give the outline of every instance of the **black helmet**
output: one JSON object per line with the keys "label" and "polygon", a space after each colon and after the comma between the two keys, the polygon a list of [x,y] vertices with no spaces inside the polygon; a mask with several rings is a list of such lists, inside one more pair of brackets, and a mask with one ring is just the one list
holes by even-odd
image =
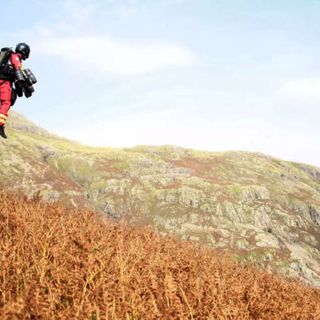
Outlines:
{"label": "black helmet", "polygon": [[20,54],[22,59],[25,60],[29,57],[30,53],[30,47],[25,43],[20,43],[18,44],[17,45],[15,51],[16,53]]}

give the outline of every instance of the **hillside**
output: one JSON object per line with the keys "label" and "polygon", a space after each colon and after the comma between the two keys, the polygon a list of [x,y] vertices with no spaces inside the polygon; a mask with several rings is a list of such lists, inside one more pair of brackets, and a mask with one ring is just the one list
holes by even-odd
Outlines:
{"label": "hillside", "polygon": [[35,199],[30,200],[0,192],[0,319],[9,319],[190,319],[320,319],[320,290],[309,288],[295,282],[287,282],[277,277],[230,260],[217,251],[185,242],[181,242],[155,234],[144,228],[134,228],[113,223],[110,219],[94,213],[63,208],[58,205],[47,205]]}
{"label": "hillside", "polygon": [[37,194],[48,202],[61,201],[74,207],[93,209],[104,213],[114,219],[122,219],[132,224],[148,224],[162,234],[170,234],[185,240],[190,240],[228,251],[238,259],[257,263],[263,268],[301,279],[312,286],[320,286],[320,169],[307,165],[285,161],[261,154],[245,152],[203,152],[171,146],[154,147],[142,146],[128,149],[92,148],[54,136],[30,123],[20,115],[15,114],[11,117],[12,129],[8,128],[9,140],[0,140],[0,157],[1,161],[0,176],[7,189],[22,192],[30,196]]}

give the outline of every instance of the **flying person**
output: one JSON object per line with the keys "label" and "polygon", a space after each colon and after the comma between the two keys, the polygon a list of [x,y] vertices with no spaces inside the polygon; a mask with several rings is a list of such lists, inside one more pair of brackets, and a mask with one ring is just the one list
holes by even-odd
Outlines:
{"label": "flying person", "polygon": [[15,102],[18,95],[20,97],[24,94],[27,98],[31,96],[34,91],[33,86],[37,81],[30,69],[22,69],[22,61],[28,59],[30,54],[30,47],[25,43],[18,43],[14,51],[10,48],[2,48],[0,54],[0,136],[6,139],[7,137],[5,130],[5,124],[8,117],[8,111]]}

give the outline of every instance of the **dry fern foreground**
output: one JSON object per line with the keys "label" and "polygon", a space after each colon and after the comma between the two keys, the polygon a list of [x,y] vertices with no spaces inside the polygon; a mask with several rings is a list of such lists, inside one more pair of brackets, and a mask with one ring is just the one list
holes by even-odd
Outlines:
{"label": "dry fern foreground", "polygon": [[46,205],[36,200],[28,200],[0,193],[0,319],[182,319],[320,319],[320,291],[294,283],[285,282],[274,276],[238,264],[218,256],[217,252],[194,246],[188,243],[180,243],[172,239],[159,236],[145,229],[135,229],[117,225],[94,213],[66,209],[57,205]]}

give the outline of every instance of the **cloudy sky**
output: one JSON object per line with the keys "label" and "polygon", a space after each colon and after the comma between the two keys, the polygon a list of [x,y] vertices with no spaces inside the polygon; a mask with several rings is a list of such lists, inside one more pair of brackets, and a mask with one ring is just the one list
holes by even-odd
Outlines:
{"label": "cloudy sky", "polygon": [[320,1],[316,0],[94,0],[87,1],[65,0],[48,1],[41,0],[12,0],[1,3],[1,21],[0,36],[1,46],[13,46],[23,40],[31,45],[31,58],[25,65],[33,70],[39,79],[34,96],[30,99],[20,99],[14,108],[38,124],[52,132],[91,145],[126,147],[142,144],[154,145],[171,144],[214,151],[227,150],[244,150],[261,152],[288,160],[310,163],[320,167]]}

